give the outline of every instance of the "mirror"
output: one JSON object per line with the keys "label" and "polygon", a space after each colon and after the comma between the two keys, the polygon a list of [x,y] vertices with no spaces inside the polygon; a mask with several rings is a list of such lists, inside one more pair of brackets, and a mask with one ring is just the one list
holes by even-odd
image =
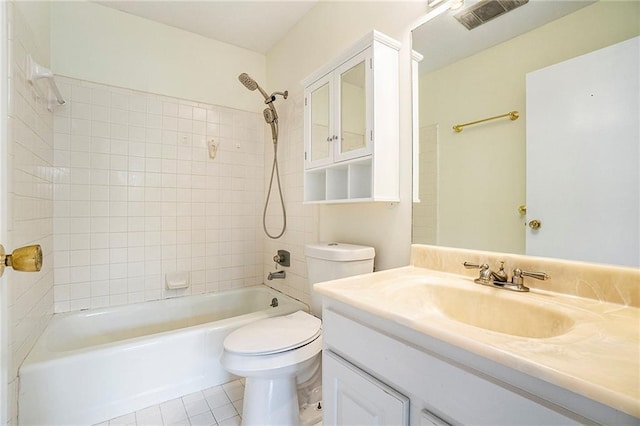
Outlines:
{"label": "mirror", "polygon": [[365,147],[366,115],[365,88],[365,63],[361,62],[340,75],[340,97],[341,135],[340,152],[344,153],[363,148]]}
{"label": "mirror", "polygon": [[[526,254],[527,235],[546,230],[544,220],[539,230],[533,230],[528,225],[534,218],[525,214],[527,201],[527,113],[526,74],[629,39],[640,34],[640,5],[634,1],[556,1],[531,0],[523,5],[472,30],[468,30],[453,17],[458,11],[446,11],[412,31],[413,49],[425,57],[419,64],[419,119],[419,201],[413,206],[413,242],[471,249]],[[466,127],[459,134],[452,130],[453,126],[500,115],[516,110],[521,116],[513,121],[506,117]],[[561,196],[569,204],[572,200],[572,193]],[[464,9],[475,3],[467,0]],[[554,254],[536,253],[550,258]],[[637,247],[638,233],[634,236]]]}

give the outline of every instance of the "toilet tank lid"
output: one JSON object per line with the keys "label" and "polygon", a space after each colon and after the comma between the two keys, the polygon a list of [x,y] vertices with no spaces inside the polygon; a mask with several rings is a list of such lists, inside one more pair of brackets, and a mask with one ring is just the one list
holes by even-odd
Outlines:
{"label": "toilet tank lid", "polygon": [[305,254],[307,257],[335,261],[352,261],[373,259],[375,256],[375,249],[372,247],[341,243],[330,242],[332,243],[319,243],[306,245],[305,250]]}

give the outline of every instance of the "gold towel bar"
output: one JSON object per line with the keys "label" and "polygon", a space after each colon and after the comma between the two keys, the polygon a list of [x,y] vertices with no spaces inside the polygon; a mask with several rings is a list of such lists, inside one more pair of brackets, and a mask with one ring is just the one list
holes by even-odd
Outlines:
{"label": "gold towel bar", "polygon": [[505,117],[509,117],[513,121],[519,118],[519,111],[511,111],[511,112],[504,114],[484,119],[466,123],[462,124],[458,124],[453,126],[453,130],[458,133],[462,132],[463,128],[467,126],[473,125],[484,122],[496,119]]}

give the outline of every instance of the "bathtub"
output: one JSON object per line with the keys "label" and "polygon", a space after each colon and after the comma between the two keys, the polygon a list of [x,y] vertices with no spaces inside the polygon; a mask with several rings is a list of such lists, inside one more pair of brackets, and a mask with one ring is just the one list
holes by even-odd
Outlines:
{"label": "bathtub", "polygon": [[[262,285],[223,292],[162,300],[126,306],[87,310],[54,316],[19,370],[19,424],[24,425],[91,425],[205,388],[222,384],[235,378],[222,368],[219,362],[223,341],[227,334],[239,327],[256,320],[308,309],[306,305]],[[278,300],[278,307],[270,307],[274,297]]]}

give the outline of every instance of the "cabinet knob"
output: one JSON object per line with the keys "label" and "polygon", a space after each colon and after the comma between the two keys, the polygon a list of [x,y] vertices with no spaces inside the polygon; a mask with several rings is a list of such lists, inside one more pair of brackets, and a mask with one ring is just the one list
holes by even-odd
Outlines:
{"label": "cabinet knob", "polygon": [[330,137],[327,137],[326,141],[329,142],[331,142],[333,138],[331,137],[333,136],[328,136]]}
{"label": "cabinet knob", "polygon": [[531,229],[536,230],[540,228],[541,227],[541,223],[539,220],[535,219],[530,221],[529,221],[528,225]]}

